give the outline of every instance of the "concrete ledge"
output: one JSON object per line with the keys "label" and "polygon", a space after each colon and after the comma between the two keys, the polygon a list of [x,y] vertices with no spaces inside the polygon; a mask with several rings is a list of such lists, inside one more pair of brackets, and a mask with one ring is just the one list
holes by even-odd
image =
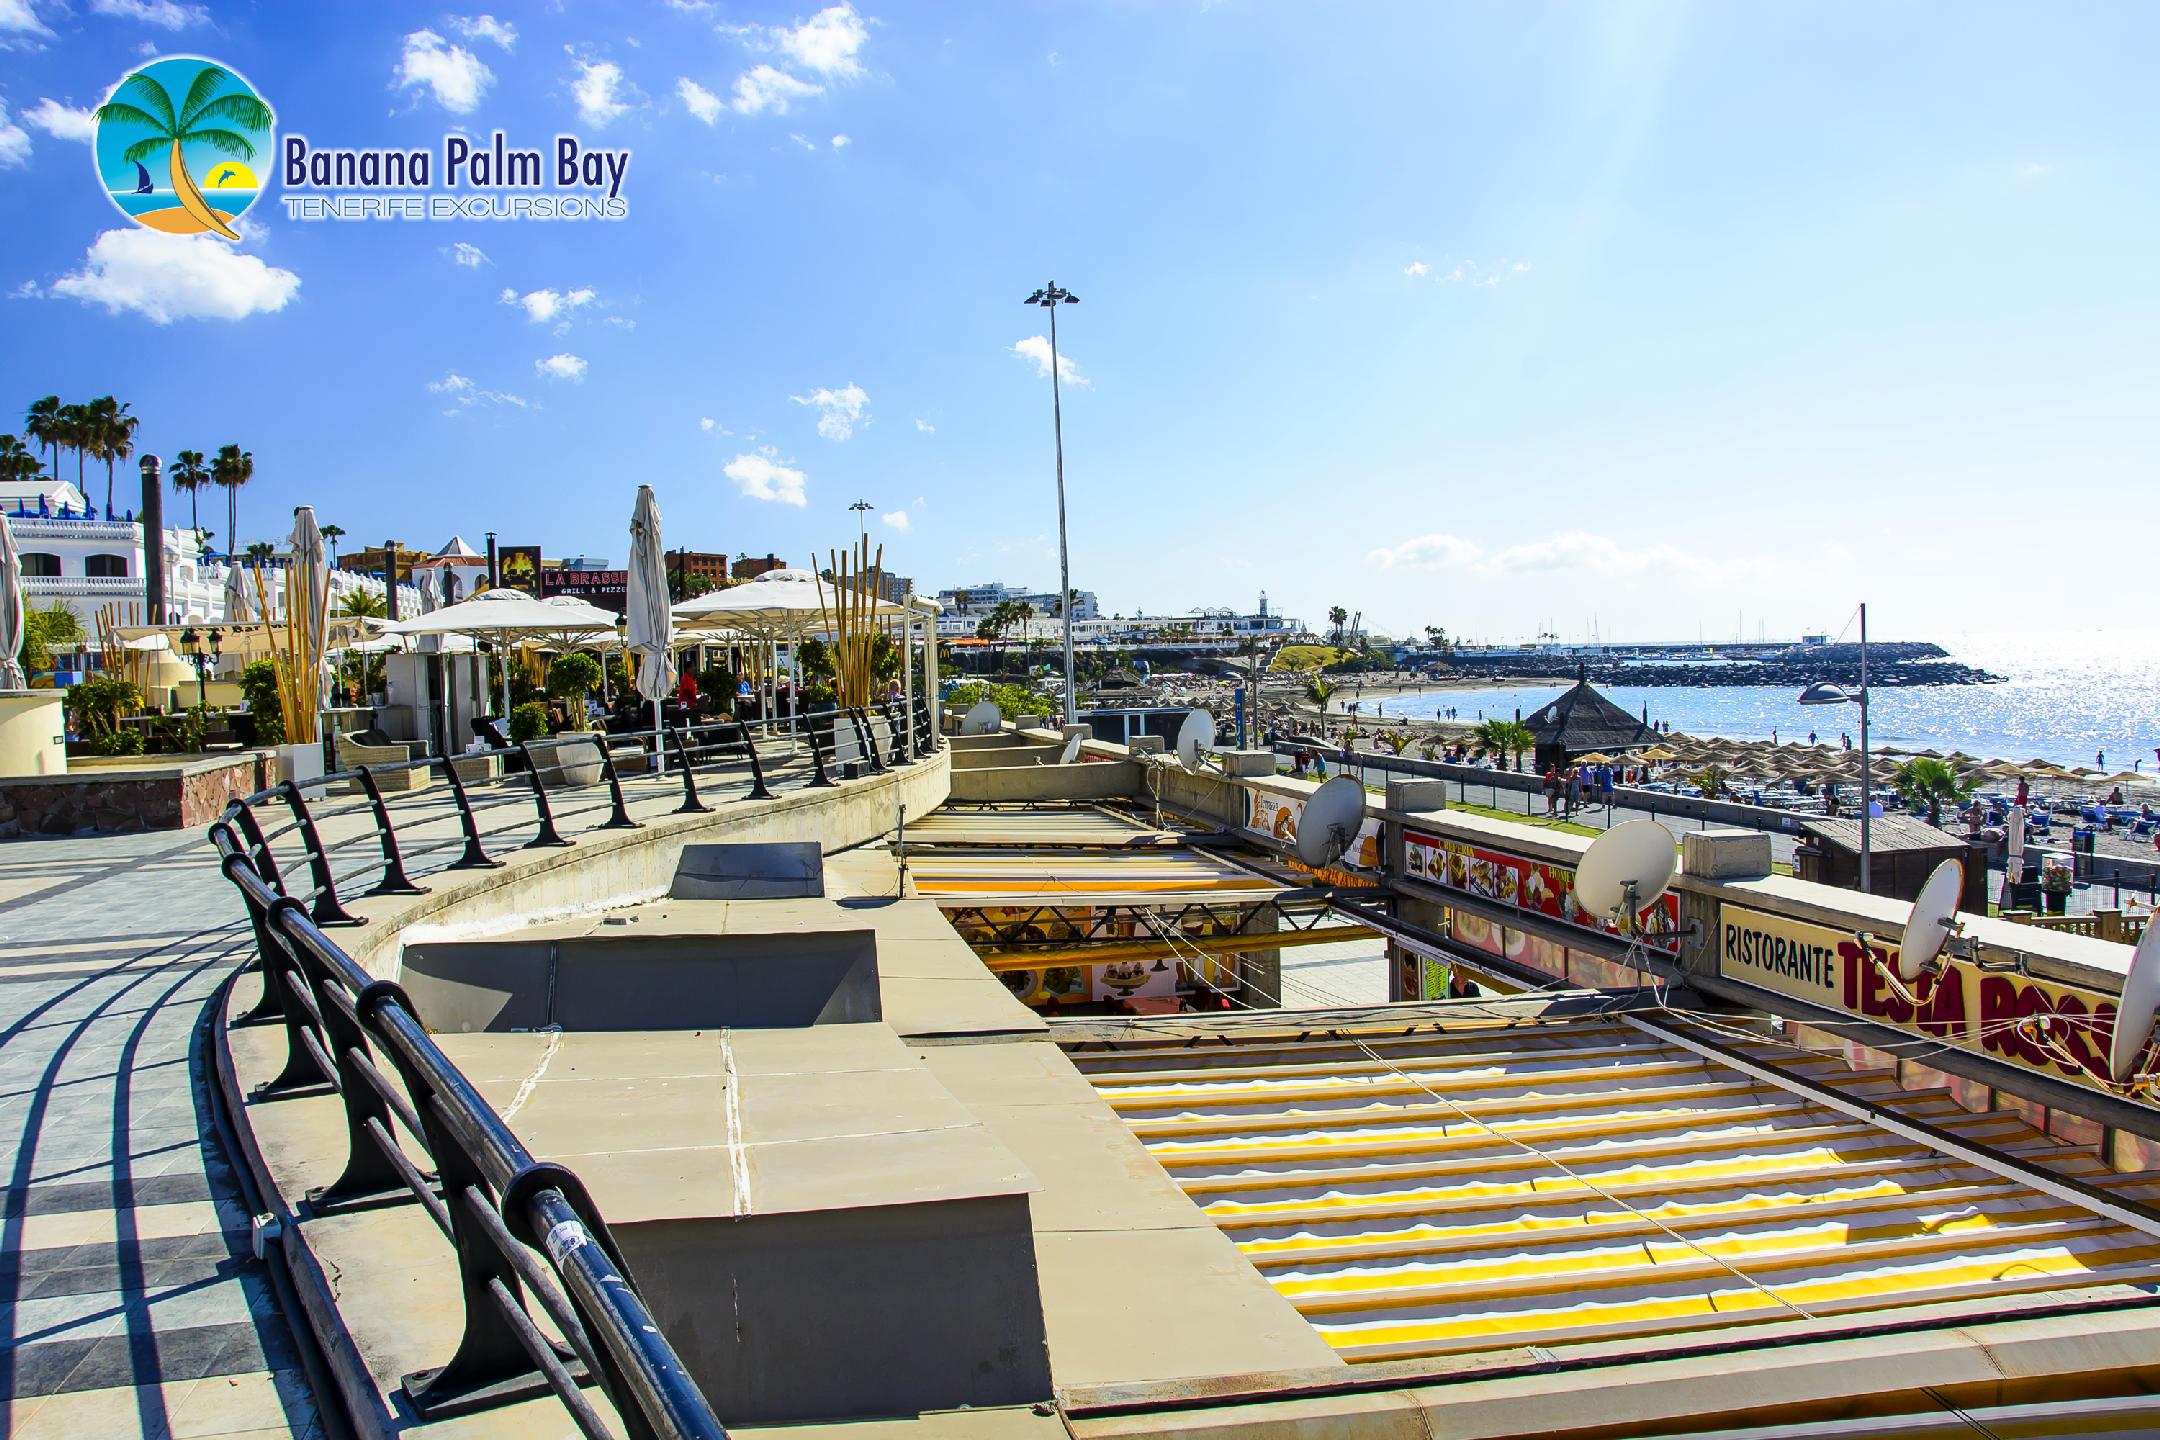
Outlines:
{"label": "concrete ledge", "polygon": [[[951,797],[955,801],[980,803],[1131,798],[1141,787],[1141,774],[1135,761],[1104,761],[1097,763],[1049,763],[1008,765],[955,770],[952,778]],[[1055,748],[1043,751],[1047,762],[1054,762],[1059,752]]]}

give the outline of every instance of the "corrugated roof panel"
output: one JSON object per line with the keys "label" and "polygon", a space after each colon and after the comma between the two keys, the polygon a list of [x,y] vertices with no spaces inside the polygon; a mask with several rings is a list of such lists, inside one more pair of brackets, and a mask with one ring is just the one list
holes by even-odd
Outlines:
{"label": "corrugated roof panel", "polygon": [[[1994,1172],[1935,1152],[1813,1099],[1624,1026],[1603,1022],[1559,1022],[1196,1047],[1141,1041],[1071,1056],[1167,1171],[1337,1350],[1351,1360],[1411,1358],[1525,1344],[1649,1336],[1752,1321],[1875,1310],[1952,1299],[2123,1283],[2160,1288],[2160,1240]],[[2065,1172],[2101,1178],[2097,1160],[2058,1148],[2011,1113],[1967,1114],[1946,1092],[1900,1093],[1889,1074],[1848,1071],[1834,1060],[1761,1044],[1751,1054],[1997,1150],[2046,1156]],[[2160,1178],[2122,1180],[2126,1193],[2160,1195]]]}
{"label": "corrugated roof panel", "polygon": [[961,898],[997,904],[1002,896],[1034,897],[1171,894],[1269,896],[1281,888],[1272,882],[1195,852],[1175,850],[1145,852],[1079,851],[1068,853],[1007,853],[940,850],[909,855],[908,866],[918,894],[939,899]]}

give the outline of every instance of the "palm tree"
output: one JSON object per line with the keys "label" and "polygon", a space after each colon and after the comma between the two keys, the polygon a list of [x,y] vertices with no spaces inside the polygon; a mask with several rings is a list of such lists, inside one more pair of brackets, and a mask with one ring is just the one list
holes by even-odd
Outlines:
{"label": "palm tree", "polygon": [[133,439],[141,421],[130,413],[130,406],[109,395],[93,400],[87,407],[92,428],[93,450],[107,465],[108,477],[106,516],[112,518],[116,462],[133,454]]}
{"label": "palm tree", "polygon": [[100,124],[131,124],[153,132],[125,150],[122,159],[137,164],[163,147],[169,147],[168,161],[173,191],[181,207],[205,228],[231,241],[241,238],[206,201],[187,168],[182,147],[194,142],[243,160],[254,160],[257,147],[236,130],[216,127],[211,122],[227,122],[247,131],[266,131],[275,119],[270,109],[254,96],[242,93],[218,94],[232,77],[219,66],[205,65],[193,80],[177,113],[170,97],[161,84],[140,71],[130,76],[113,99],[95,113]]}
{"label": "palm tree", "polygon": [[228,492],[228,553],[238,553],[237,528],[237,492],[252,478],[253,470],[252,454],[241,450],[237,444],[228,444],[220,447],[211,465],[211,482]]}
{"label": "palm tree", "polygon": [[13,434],[0,434],[0,484],[19,484],[42,474],[43,462]]}
{"label": "palm tree", "polygon": [[[338,613],[345,616],[363,618],[381,618],[387,615],[386,599],[370,591],[356,588],[345,596]],[[323,532],[327,536],[327,526]]]}
{"label": "palm tree", "polygon": [[245,554],[247,559],[258,567],[270,560],[274,553],[274,546],[268,541],[256,541],[249,544],[246,548]]}
{"label": "palm tree", "polygon": [[1473,738],[1484,752],[1496,756],[1504,763],[1512,762],[1513,769],[1520,770],[1520,759],[1522,752],[1535,746],[1535,736],[1528,726],[1514,720],[1494,718],[1484,721],[1473,731]]}
{"label": "palm tree", "polygon": [[342,527],[335,524],[322,526],[319,533],[329,545],[332,563],[336,564],[338,541],[347,533]]}
{"label": "palm tree", "polygon": [[60,422],[61,403],[57,395],[49,395],[34,402],[28,407],[25,417],[25,432],[30,441],[50,452],[53,480],[58,483],[62,428]]}
{"label": "palm tree", "polygon": [[1979,778],[1965,779],[1946,761],[1931,757],[1919,756],[1908,760],[1891,777],[1893,786],[1908,806],[1926,805],[1929,825],[1940,825],[1940,808],[1945,801],[1961,805],[1979,788]]}
{"label": "palm tree", "polygon": [[198,545],[202,544],[202,532],[199,522],[199,490],[211,482],[211,472],[201,451],[182,450],[177,452],[174,465],[169,477],[176,492],[188,494],[191,502],[191,525],[198,535]]}
{"label": "palm tree", "polygon": [[81,404],[70,404],[60,407],[59,418],[62,434],[60,444],[76,454],[78,465],[77,491],[84,490],[84,465],[86,454],[94,446],[96,423],[89,406]]}
{"label": "palm tree", "polygon": [[1334,643],[1339,647],[1343,638],[1343,633],[1349,617],[1347,609],[1341,605],[1331,606],[1328,612]]}

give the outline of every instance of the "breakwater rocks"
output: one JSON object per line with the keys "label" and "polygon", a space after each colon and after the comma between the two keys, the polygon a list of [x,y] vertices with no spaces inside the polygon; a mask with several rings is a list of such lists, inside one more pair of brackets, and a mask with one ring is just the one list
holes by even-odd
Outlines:
{"label": "breakwater rocks", "polygon": [[[1860,682],[1860,656],[1858,644],[1837,644],[1714,658],[1570,657],[1564,661],[1553,655],[1457,656],[1450,668],[1454,675],[1479,678],[1548,677],[1564,667],[1578,667],[1592,683],[1610,686],[1661,687],[1804,686],[1821,680],[1851,686]],[[1869,645],[1868,681],[1873,688],[1990,684],[2002,678],[1953,660],[1939,646],[1926,642],[1882,642]]]}

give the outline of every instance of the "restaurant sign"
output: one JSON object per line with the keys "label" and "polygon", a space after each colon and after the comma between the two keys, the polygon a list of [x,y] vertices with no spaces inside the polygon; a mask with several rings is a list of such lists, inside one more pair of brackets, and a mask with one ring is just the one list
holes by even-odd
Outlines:
{"label": "restaurant sign", "polygon": [[[1536,860],[1408,829],[1404,832],[1406,876],[1598,933],[1618,935],[1617,926],[1581,908],[1574,896],[1574,868]],[[1678,898],[1669,892],[1642,909],[1638,918],[1645,945],[1670,953],[1678,952]]]}
{"label": "restaurant sign", "polygon": [[[1362,822],[1357,836],[1336,865],[1317,872],[1289,857],[1290,867],[1308,873],[1327,883],[1355,888],[1372,882],[1349,871],[1378,872],[1383,864],[1381,823],[1368,815]],[[1248,791],[1246,829],[1286,845],[1295,845],[1304,802],[1301,797],[1256,790]]]}
{"label": "restaurant sign", "polygon": [[[1941,977],[1917,1009],[1890,989],[1854,933],[1729,904],[1721,906],[1718,948],[1719,973],[1723,978],[1878,1022],[2026,1070],[2102,1088],[2116,1008],[2114,995],[2000,970],[1984,969],[1970,960],[1946,956]],[[2052,1027],[2066,1053],[2056,1056],[2019,1032],[2018,1022],[2035,1017],[2059,1017],[2066,1023]],[[1876,940],[1872,952],[1894,971],[1899,947]]]}

